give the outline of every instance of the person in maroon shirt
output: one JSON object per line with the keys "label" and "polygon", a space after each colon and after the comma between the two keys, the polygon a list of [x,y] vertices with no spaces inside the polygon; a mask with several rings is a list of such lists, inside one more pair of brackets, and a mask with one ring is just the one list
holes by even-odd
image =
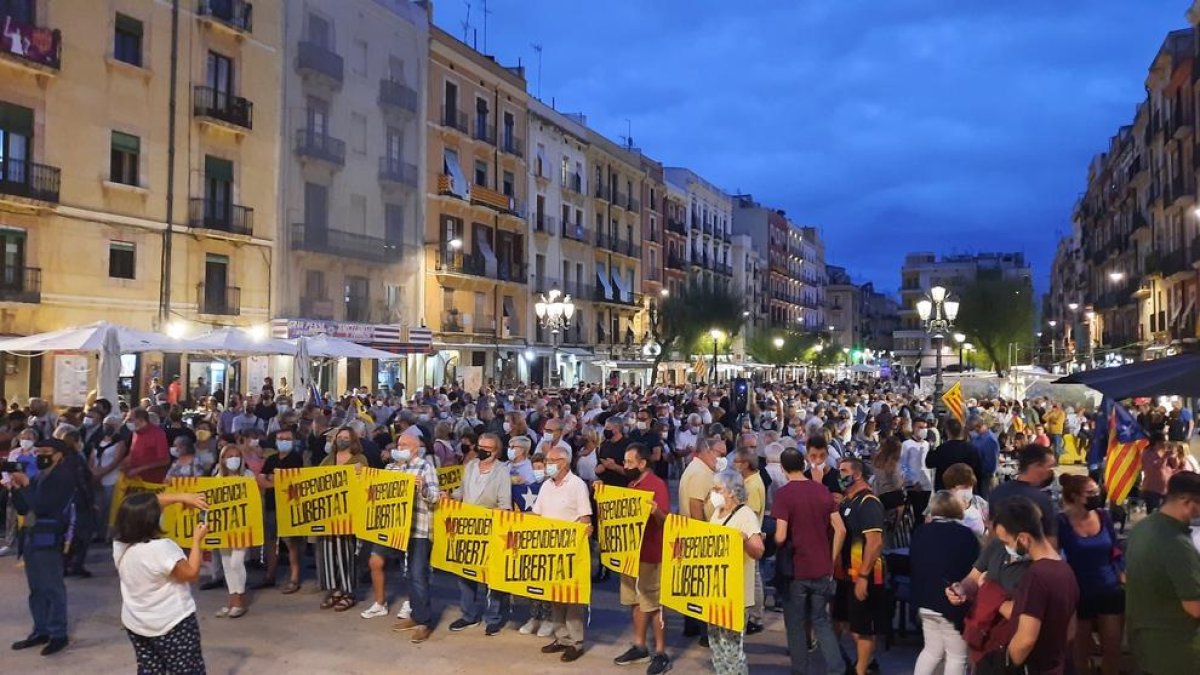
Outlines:
{"label": "person in maroon shirt", "polygon": [[[1043,531],[1039,509],[1030,499],[1015,497],[1001,503],[992,513],[995,534],[1012,556],[1028,556],[1032,561],[1016,589],[1010,617],[1016,621],[1016,631],[1006,648],[1008,660],[1014,665],[1023,666],[1030,672],[1048,675],[1063,675],[1076,626],[1076,609],[1079,597],[1079,589],[1073,572],[1068,564],[1061,559],[1057,547],[1048,540]],[[998,651],[984,657],[985,661],[994,658],[999,662],[1003,655]]]}
{"label": "person in maroon shirt", "polygon": [[169,447],[164,429],[151,423],[147,411],[141,408],[136,408],[130,412],[130,419],[134,426],[132,445],[124,463],[124,472],[127,477],[140,479],[148,482],[161,483],[165,480],[167,469],[171,461]]}
{"label": "person in maroon shirt", "polygon": [[788,565],[787,554],[790,548],[791,571],[784,602],[784,616],[788,645],[793,672],[809,672],[806,662],[808,651],[806,625],[810,623],[830,674],[841,674],[845,668],[832,626],[828,605],[835,595],[836,586],[833,577],[833,560],[842,547],[846,529],[831,492],[823,485],[806,477],[804,459],[798,450],[791,448],[782,451],[780,463],[789,481],[776,492],[771,513],[776,520],[775,540],[780,547],[776,557],[777,566]]}

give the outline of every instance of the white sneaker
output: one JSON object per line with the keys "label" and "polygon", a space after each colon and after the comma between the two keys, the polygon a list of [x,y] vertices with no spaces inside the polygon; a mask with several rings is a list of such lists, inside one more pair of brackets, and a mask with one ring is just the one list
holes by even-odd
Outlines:
{"label": "white sneaker", "polygon": [[542,623],[540,628],[537,632],[537,636],[544,638],[553,636],[556,630],[557,626],[554,622],[546,622]]}
{"label": "white sneaker", "polygon": [[16,548],[5,546],[0,548],[0,557],[3,557],[16,554]]}
{"label": "white sneaker", "polygon": [[379,617],[383,617],[388,615],[388,609],[386,605],[382,605],[375,601],[369,608],[361,612],[360,616],[365,619],[369,619]]}
{"label": "white sneaker", "polygon": [[410,603],[407,599],[402,605],[395,618],[402,619],[407,619],[411,618],[411,607]]}
{"label": "white sneaker", "polygon": [[519,634],[524,635],[529,635],[537,633],[539,628],[540,622],[538,619],[531,618],[523,625],[519,628]]}

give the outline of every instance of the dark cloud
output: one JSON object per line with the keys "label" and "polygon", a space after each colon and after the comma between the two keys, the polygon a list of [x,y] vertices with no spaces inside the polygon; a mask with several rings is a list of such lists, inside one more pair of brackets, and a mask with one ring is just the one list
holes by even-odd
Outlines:
{"label": "dark cloud", "polygon": [[[527,67],[530,93],[538,89],[533,43],[543,44],[541,97],[563,111],[584,111],[592,127],[616,140],[630,123],[636,144],[665,164],[687,166],[727,189],[752,192],[760,201],[783,208],[798,222],[823,228],[829,260],[886,289],[896,289],[903,255],[910,251],[963,252],[1022,249],[1033,260],[1039,286],[1043,286],[1058,234],[1069,232],[1071,206],[1084,187],[1087,163],[1132,116],[1144,93],[1145,71],[1168,31],[1186,25],[1184,0],[1007,0],[1000,2],[929,0],[758,0],[739,2],[704,0],[607,0],[593,4],[552,0],[490,0],[487,50],[506,64],[521,59]],[[438,0],[435,21],[460,38],[466,3]],[[471,16],[482,48],[482,0],[472,0]]]}

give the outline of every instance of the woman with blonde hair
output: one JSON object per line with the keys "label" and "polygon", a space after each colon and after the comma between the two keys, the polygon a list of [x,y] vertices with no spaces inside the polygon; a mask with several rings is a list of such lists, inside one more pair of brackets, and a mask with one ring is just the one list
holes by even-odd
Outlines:
{"label": "woman with blonde hair", "polygon": [[[219,609],[215,616],[219,618],[238,618],[246,614],[245,597],[247,574],[245,564],[246,548],[234,548],[230,549],[218,549],[229,598],[228,605]],[[228,444],[221,453],[215,471],[216,477],[243,477],[252,478],[255,474],[245,465],[242,449],[235,444]]]}
{"label": "woman with blonde hair", "polygon": [[[319,606],[323,609],[331,608],[341,613],[356,605],[355,590],[356,576],[355,567],[356,537],[351,535],[328,535],[319,538],[317,547],[318,579],[320,586],[327,594]],[[351,426],[343,426],[334,431],[331,451],[319,466],[355,466],[357,472],[369,466],[359,436]]]}
{"label": "woman with blonde hair", "polygon": [[1174,452],[1181,471],[1187,471],[1200,473],[1200,463],[1195,456],[1191,454],[1188,442],[1176,442]]}

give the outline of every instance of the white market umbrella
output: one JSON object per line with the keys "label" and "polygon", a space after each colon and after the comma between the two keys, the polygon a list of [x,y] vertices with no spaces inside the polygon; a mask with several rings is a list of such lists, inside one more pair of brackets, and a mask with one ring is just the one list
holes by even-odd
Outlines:
{"label": "white market umbrella", "polygon": [[303,399],[311,403],[316,403],[312,399],[314,390],[312,386],[311,375],[311,361],[308,349],[309,338],[301,337],[296,340],[296,350],[293,362],[293,393],[298,400],[303,392]]}
{"label": "white market umbrella", "polygon": [[180,352],[185,350],[182,342],[161,334],[117,325],[104,321],[93,324],[4,340],[0,340],[0,351],[9,352],[91,351],[98,352],[103,349],[109,329],[115,330],[119,353],[160,352]]}
{"label": "white market umbrella", "polygon": [[295,353],[295,345],[286,340],[269,337],[257,338],[248,332],[236,327],[225,327],[198,337],[180,342],[185,352],[200,352],[223,356],[255,356],[288,355]]}
{"label": "white market umbrella", "polygon": [[385,360],[393,360],[401,358],[399,355],[365,346],[357,343],[323,334],[297,339],[306,343],[308,355],[314,358],[351,358]]}
{"label": "white market umbrella", "polygon": [[97,390],[98,397],[114,403],[118,401],[118,383],[121,371],[121,348],[117,328],[111,326],[105,331],[104,340],[100,351]]}

